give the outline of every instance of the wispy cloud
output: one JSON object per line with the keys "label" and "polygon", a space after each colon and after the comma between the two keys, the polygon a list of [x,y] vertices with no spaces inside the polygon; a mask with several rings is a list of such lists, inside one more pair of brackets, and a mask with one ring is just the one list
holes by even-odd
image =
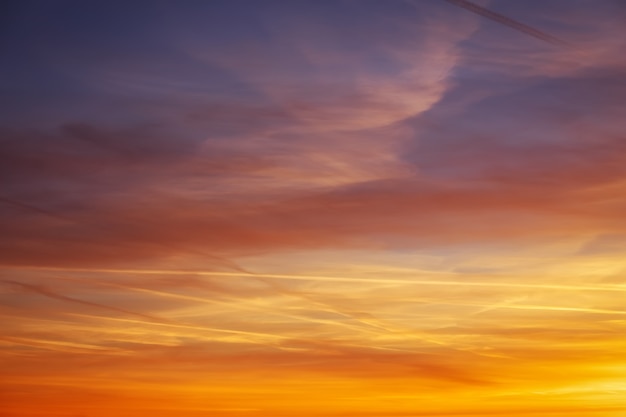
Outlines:
{"label": "wispy cloud", "polygon": [[154,5],[111,3],[15,3],[4,31],[1,105],[9,109],[0,116],[1,229],[0,234],[0,358],[4,379],[3,411],[12,416],[68,415],[137,417],[260,416],[573,415],[615,417],[626,407],[623,381],[625,262],[623,257],[626,149],[624,142],[624,8],[619,2],[438,2],[348,0],[331,2],[160,2]]}
{"label": "wispy cloud", "polygon": [[501,24],[505,25],[523,33],[549,43],[561,46],[567,46],[567,44],[562,40],[554,36],[527,25],[516,20],[493,11],[472,2],[465,0],[446,0],[448,2],[463,8],[471,12],[487,18]]}

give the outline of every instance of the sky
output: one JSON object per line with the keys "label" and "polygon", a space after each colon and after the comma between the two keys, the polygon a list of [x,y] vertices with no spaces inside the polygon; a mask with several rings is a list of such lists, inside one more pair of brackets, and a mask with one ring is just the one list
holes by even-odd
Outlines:
{"label": "sky", "polygon": [[0,343],[0,417],[511,417],[623,417],[626,407],[626,4],[619,0],[281,0],[138,0],[134,1],[23,0],[3,2],[0,27]]}

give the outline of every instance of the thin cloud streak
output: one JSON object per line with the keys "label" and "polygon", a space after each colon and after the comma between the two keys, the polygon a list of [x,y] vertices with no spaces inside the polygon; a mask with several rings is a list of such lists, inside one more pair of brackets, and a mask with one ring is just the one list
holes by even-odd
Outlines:
{"label": "thin cloud streak", "polygon": [[115,2],[46,3],[24,0],[6,10],[2,45],[0,135],[0,220],[0,366],[7,383],[1,383],[3,412],[14,417],[78,416],[103,417],[226,417],[486,415],[617,417],[626,406],[623,385],[625,339],[626,147],[623,142],[626,54],[623,6],[617,1],[498,2],[493,8],[479,1],[428,1],[161,2],[157,5]]}
{"label": "thin cloud streak", "polygon": [[[246,278],[261,277],[300,281],[316,281],[356,283],[402,284],[443,286],[496,287],[527,289],[562,290],[567,291],[590,291],[613,292],[626,292],[626,285],[616,284],[588,285],[531,284],[508,282],[457,281],[445,279],[437,280],[381,278],[382,279],[372,278],[321,276],[307,276],[279,274],[222,272],[190,270],[172,270],[94,269],[43,267],[18,267],[12,269],[24,269],[50,271],[100,273],[152,275],[180,275],[193,274],[201,276],[228,276]],[[437,275],[445,275],[445,273],[438,273]],[[427,274],[434,274],[430,270]]]}
{"label": "thin cloud streak", "polygon": [[19,282],[11,280],[2,279],[0,281],[20,288],[28,292],[63,301],[101,309],[105,309],[111,311],[139,317],[147,320],[161,323],[167,321],[161,318],[116,307],[99,303],[79,299],[62,295],[41,286]]}
{"label": "thin cloud streak", "polygon": [[566,42],[556,37],[539,30],[503,15],[495,12],[466,0],[444,0],[450,3],[487,18],[516,30],[520,32],[552,44],[559,46],[570,46]]}

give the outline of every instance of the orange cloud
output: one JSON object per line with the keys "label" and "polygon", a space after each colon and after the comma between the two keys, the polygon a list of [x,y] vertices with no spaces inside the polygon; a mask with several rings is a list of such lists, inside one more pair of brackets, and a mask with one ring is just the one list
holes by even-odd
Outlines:
{"label": "orange cloud", "polygon": [[[618,417],[624,411],[625,327],[624,195],[625,181],[623,44],[616,5],[497,4],[493,10],[569,40],[574,48],[555,48],[501,28],[443,2],[360,2],[248,3],[160,4],[158,11],[119,5],[74,5],[68,17],[63,5],[19,9],[46,34],[30,39],[31,25],[15,34],[23,54],[7,61],[11,91],[26,90],[0,124],[1,227],[0,236],[0,365],[4,373],[0,400],[6,417],[203,416],[495,416],[528,415]],[[120,35],[112,37],[98,30],[103,21]]]}

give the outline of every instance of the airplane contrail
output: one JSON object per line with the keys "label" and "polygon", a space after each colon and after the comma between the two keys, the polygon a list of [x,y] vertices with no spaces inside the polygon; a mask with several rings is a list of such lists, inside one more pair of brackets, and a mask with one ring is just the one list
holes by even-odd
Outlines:
{"label": "airplane contrail", "polygon": [[10,280],[3,280],[0,281],[9,284],[19,287],[26,291],[44,296],[50,298],[72,303],[84,305],[91,307],[99,308],[139,317],[154,322],[165,323],[169,323],[169,321],[155,316],[136,312],[104,304],[88,301],[67,296],[60,294],[38,285],[31,284]]}
{"label": "airplane contrail", "polygon": [[521,32],[549,43],[560,46],[568,46],[568,43],[556,37],[517,21],[501,14],[488,9],[466,0],[444,0],[452,4],[463,8],[471,12],[487,18]]}
{"label": "airplane contrail", "polygon": [[152,275],[172,275],[191,274],[199,276],[226,276],[253,279],[259,277],[301,281],[360,283],[399,284],[443,286],[454,285],[472,287],[491,287],[574,291],[626,292],[626,285],[614,284],[577,284],[571,285],[504,282],[488,281],[466,281],[452,280],[378,278],[369,278],[330,276],[296,275],[285,274],[225,272],[197,270],[151,269],[126,269],[104,268],[68,268],[48,266],[0,266],[4,269],[51,271],[73,272]]}

